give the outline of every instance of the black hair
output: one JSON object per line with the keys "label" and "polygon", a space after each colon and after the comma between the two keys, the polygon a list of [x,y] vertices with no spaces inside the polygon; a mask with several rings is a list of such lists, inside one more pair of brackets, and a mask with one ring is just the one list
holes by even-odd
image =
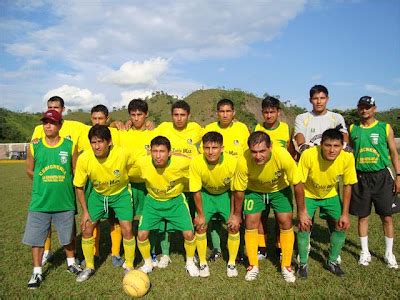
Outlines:
{"label": "black hair", "polygon": [[130,113],[133,111],[137,111],[137,110],[146,114],[148,113],[148,106],[147,102],[141,99],[134,99],[130,101],[128,105],[128,113]]}
{"label": "black hair", "polygon": [[164,136],[156,136],[156,137],[152,139],[150,144],[151,148],[154,146],[163,145],[167,147],[168,151],[171,151],[171,145],[169,139]]}
{"label": "black hair", "polygon": [[321,85],[314,85],[310,90],[310,98],[312,98],[314,94],[322,92],[327,96],[330,94],[328,94],[328,90],[325,86]]}
{"label": "black hair", "polygon": [[95,106],[91,108],[91,114],[92,114],[96,112],[102,112],[107,118],[109,114],[108,108],[104,105],[100,104]]}
{"label": "black hair", "polygon": [[223,136],[219,132],[213,131],[209,131],[211,132],[207,132],[202,138],[202,141],[203,145],[208,142],[213,142],[217,143],[222,146],[223,144]]}
{"label": "black hair", "polygon": [[64,102],[63,98],[62,98],[59,96],[52,96],[52,97],[48,99],[47,103],[52,102],[59,102],[62,108],[64,108],[64,104],[65,106]]}
{"label": "black hair", "polygon": [[93,137],[101,138],[100,139],[108,141],[108,142],[111,141],[111,134],[110,129],[105,125],[101,125],[97,124],[90,128],[88,136],[90,142]]}
{"label": "black hair", "polygon": [[231,106],[232,110],[234,110],[234,104],[232,100],[224,98],[224,99],[219,100],[217,104],[217,112],[221,107],[222,106],[227,105]]}
{"label": "black hair", "polygon": [[255,145],[265,142],[266,145],[269,149],[271,146],[271,141],[270,137],[267,133],[260,131],[256,131],[252,133],[251,133],[248,139],[248,147],[250,148]]}
{"label": "black hair", "polygon": [[340,130],[336,128],[331,128],[333,129],[328,129],[323,132],[320,144],[322,145],[324,141],[329,140],[339,140],[343,145],[344,140],[343,138],[343,134]]}
{"label": "black hair", "polygon": [[279,111],[280,107],[280,102],[277,98],[270,96],[266,96],[262,101],[262,110],[266,109],[267,108],[277,108]]}
{"label": "black hair", "polygon": [[186,101],[182,100],[177,100],[179,101],[174,102],[171,107],[171,114],[172,114],[174,109],[181,109],[185,110],[189,115],[190,113],[190,106]]}

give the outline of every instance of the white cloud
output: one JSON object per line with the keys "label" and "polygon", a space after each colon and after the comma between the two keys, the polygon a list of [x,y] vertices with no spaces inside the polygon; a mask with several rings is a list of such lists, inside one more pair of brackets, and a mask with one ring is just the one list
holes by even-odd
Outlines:
{"label": "white cloud", "polygon": [[148,96],[151,96],[153,91],[151,90],[138,89],[136,90],[125,91],[121,93],[121,98],[119,101],[113,102],[111,104],[112,107],[117,107],[128,106],[129,102],[133,99],[138,99],[136,98],[144,99]]}
{"label": "white cloud", "polygon": [[121,86],[125,86],[142,84],[147,85],[154,85],[159,77],[168,70],[168,60],[164,59],[158,57],[158,58],[147,60],[143,62],[137,62],[129,61],[125,63],[121,66],[119,70],[115,71],[111,71],[107,74],[99,78],[100,82],[115,84]]}
{"label": "white cloud", "polygon": [[365,88],[368,92],[378,93],[379,94],[383,94],[391,96],[400,96],[400,89],[393,89],[387,88],[383,86],[371,84],[367,84],[366,83]]}
{"label": "white cloud", "polygon": [[74,86],[65,85],[49,91],[43,96],[43,101],[46,102],[50,97],[55,96],[59,96],[63,98],[67,109],[75,110],[82,109],[87,110],[94,106],[100,103],[104,103],[105,99],[104,94],[93,94],[90,90],[86,89],[82,89]]}

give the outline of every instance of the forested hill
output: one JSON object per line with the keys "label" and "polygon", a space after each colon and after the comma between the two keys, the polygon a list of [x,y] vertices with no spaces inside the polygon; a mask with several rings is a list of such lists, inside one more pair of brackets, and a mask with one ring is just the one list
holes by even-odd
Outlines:
{"label": "forested hill", "polygon": [[[253,130],[256,123],[262,120],[261,109],[261,103],[262,99],[250,93],[238,90],[206,89],[208,90],[197,90],[183,99],[191,105],[191,120],[199,123],[203,125],[213,122],[216,118],[216,104],[220,99],[225,98],[231,99],[235,104],[236,114],[236,118],[245,123]],[[4,143],[11,142],[26,142],[30,140],[34,127],[40,123],[41,114],[19,113],[0,108],[0,142]],[[155,122],[155,124],[170,120],[170,106],[177,99],[163,92],[155,92],[152,97],[147,98],[149,106],[149,119]],[[390,123],[394,129],[396,137],[400,137],[400,108],[396,108],[388,111],[382,111],[377,114],[378,119]],[[282,100],[283,105],[281,115],[281,119],[286,122],[292,127],[296,115],[305,111],[310,107],[304,108],[296,106]],[[65,119],[76,120],[88,124],[90,123],[90,113],[82,111],[72,111],[64,116]],[[128,120],[127,105],[120,108],[113,108],[109,107],[110,111],[111,120]],[[333,110],[342,114],[349,125],[358,119],[356,110],[347,110],[345,111]]]}

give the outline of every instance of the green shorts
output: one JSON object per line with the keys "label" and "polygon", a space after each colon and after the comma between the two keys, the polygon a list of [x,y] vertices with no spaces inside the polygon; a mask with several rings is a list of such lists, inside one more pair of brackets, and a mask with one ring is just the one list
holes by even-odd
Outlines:
{"label": "green shorts", "polygon": [[271,206],[275,213],[293,213],[292,191],[290,186],[279,191],[271,193],[262,193],[251,191],[250,190],[245,192],[244,209],[244,214],[249,214],[260,213],[266,209],[269,211]]}
{"label": "green shorts", "polygon": [[141,217],[139,223],[139,230],[159,230],[162,222],[167,221],[167,226],[168,230],[173,229],[181,231],[193,231],[193,226],[187,202],[183,194],[166,201],[160,201],[155,199],[149,195],[146,196]]}
{"label": "green shorts", "polygon": [[231,205],[230,200],[231,193],[227,191],[227,192],[220,194],[211,194],[204,190],[201,191],[202,201],[202,205],[206,223],[208,223],[211,219],[215,220],[215,219],[227,222],[229,218],[231,210]]}
{"label": "green shorts", "polygon": [[339,196],[338,195],[329,198],[321,199],[316,199],[305,197],[305,203],[308,215],[312,218],[314,215],[318,207],[320,208],[320,217],[324,219],[328,219],[339,220],[342,213],[342,203]]}
{"label": "green shorts", "polygon": [[126,187],[121,193],[115,195],[109,196],[105,196],[98,193],[93,189],[88,198],[87,202],[88,210],[90,217],[93,222],[102,219],[106,219],[112,217],[114,212],[116,218],[121,221],[133,221],[133,211],[131,195]]}
{"label": "green shorts", "polygon": [[140,183],[136,183],[130,182],[131,186],[133,202],[134,212],[135,210],[135,216],[139,216],[142,214],[143,208],[144,200],[147,194],[147,192],[144,181]]}

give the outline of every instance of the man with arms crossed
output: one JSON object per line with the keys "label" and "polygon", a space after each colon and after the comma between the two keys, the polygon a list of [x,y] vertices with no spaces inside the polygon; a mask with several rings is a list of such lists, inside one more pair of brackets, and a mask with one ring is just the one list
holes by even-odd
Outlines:
{"label": "man with arms crossed", "polygon": [[[232,180],[236,170],[237,158],[226,153],[223,153],[223,138],[221,134],[217,132],[208,132],[202,137],[203,153],[195,157],[192,161],[189,168],[190,190],[193,194],[196,207],[197,214],[194,220],[196,228],[196,243],[199,256],[200,266],[200,277],[209,277],[210,273],[206,258],[207,244],[207,226],[211,218],[216,215],[220,216],[227,223],[231,214],[231,190]],[[238,275],[235,262],[240,242],[240,236],[238,230],[234,230],[228,227],[228,242],[227,242],[229,257],[227,268],[227,277],[235,277]]]}
{"label": "man with arms crossed", "polygon": [[32,246],[33,273],[28,283],[28,289],[34,289],[38,288],[43,280],[42,269],[42,259],[44,248],[44,244],[52,223],[56,228],[60,242],[66,252],[68,271],[77,275],[81,271],[80,267],[76,265],[74,254],[75,246],[73,242],[75,219],[74,217],[76,208],[75,199],[72,182],[73,173],[77,156],[77,152],[74,149],[72,141],[60,137],[59,132],[61,128],[62,120],[61,114],[54,110],[48,110],[42,118],[44,137],[31,144],[28,151],[27,162],[27,174],[33,181],[32,198],[29,207],[28,218],[22,243]]}
{"label": "man with arms crossed", "polygon": [[239,160],[233,186],[235,193],[235,212],[230,225],[236,226],[240,207],[244,204],[245,223],[246,227],[245,236],[245,241],[249,265],[245,278],[248,282],[257,278],[259,271],[259,264],[257,255],[258,239],[258,229],[262,212],[269,205],[273,208],[280,227],[280,238],[282,253],[281,270],[284,280],[291,283],[295,281],[295,275],[291,268],[291,263],[294,241],[294,234],[292,222],[292,213],[293,209],[292,198],[292,191],[290,185],[294,185],[295,196],[297,204],[299,225],[301,228],[310,222],[305,210],[304,201],[304,192],[301,185],[296,163],[288,152],[284,148],[272,146],[269,136],[263,132],[258,131],[252,133],[248,140],[249,149]]}
{"label": "man with arms crossed", "polygon": [[[380,216],[384,230],[385,240],[385,253],[384,260],[389,268],[398,269],[398,265],[393,252],[394,228],[392,214],[392,206],[398,192],[400,192],[400,164],[395,142],[393,130],[389,124],[376,120],[375,116],[376,112],[375,100],[369,96],[364,96],[359,99],[357,107],[360,118],[360,123],[350,126],[350,136],[355,156],[358,184],[353,186],[352,195],[352,199],[350,205],[350,213],[358,217],[358,232],[361,244],[361,250],[358,264],[368,266],[371,261],[371,256],[368,246],[368,218],[371,212],[371,207],[373,202],[375,208],[375,212]],[[396,173],[396,178],[394,181],[389,168],[391,163]]]}
{"label": "man with arms crossed", "polygon": [[[112,144],[111,133],[109,129],[106,125],[95,125],[90,129],[88,137],[91,143],[92,151],[84,151],[78,158],[75,177],[73,182],[76,188],[76,194],[83,211],[81,220],[82,236],[82,248],[86,263],[86,268],[77,276],[77,282],[82,282],[90,278],[94,273],[94,247],[95,241],[93,237],[93,231],[97,223],[100,219],[109,217],[109,209],[113,209],[116,217],[119,221],[123,237],[123,243],[125,255],[125,271],[133,270],[133,265],[135,250],[135,240],[132,230],[133,211],[132,204],[131,195],[128,190],[128,185],[129,181],[128,174],[134,162],[134,157],[127,152],[122,148]],[[93,189],[89,196],[89,199],[85,199],[85,195],[84,188],[88,180],[92,183]]]}
{"label": "man with arms crossed", "polygon": [[[335,230],[331,232],[329,257],[325,266],[329,271],[338,276],[345,275],[337,261],[346,238],[346,230],[350,228],[349,211],[349,207],[351,195],[351,186],[357,182],[354,160],[352,153],[343,151],[343,135],[338,129],[328,129],[322,134],[321,145],[305,150],[302,154],[299,163],[299,169],[301,177],[301,181],[304,185],[305,193],[305,204],[309,216],[313,216],[318,207],[320,210],[320,216],[328,220],[334,224]],[[300,264],[298,272],[301,278],[306,278],[308,275],[308,246],[310,242],[310,228],[304,228],[297,235]],[[342,203],[336,189],[338,180],[341,175],[343,179],[343,201]]]}

